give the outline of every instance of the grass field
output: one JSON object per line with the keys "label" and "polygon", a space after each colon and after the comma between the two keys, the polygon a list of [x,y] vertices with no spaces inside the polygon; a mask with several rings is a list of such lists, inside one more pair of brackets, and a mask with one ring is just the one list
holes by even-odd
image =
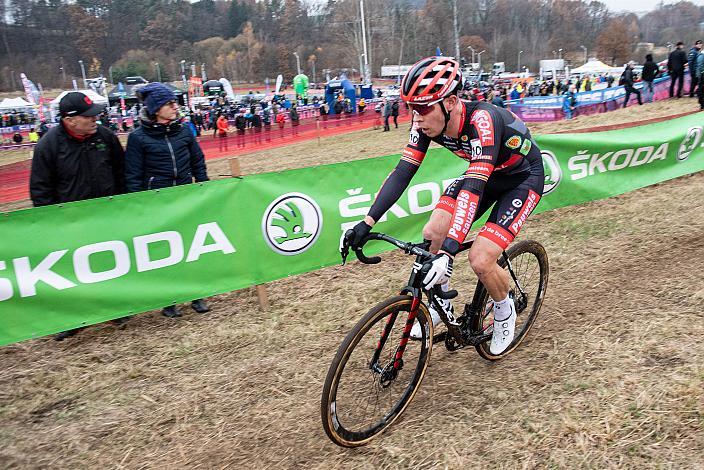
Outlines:
{"label": "grass field", "polygon": [[[523,345],[500,363],[487,363],[470,348],[453,353],[436,344],[424,383],[403,417],[386,433],[364,448],[344,451],[328,441],[321,428],[319,411],[322,383],[338,344],[367,308],[393,294],[405,283],[412,260],[399,253],[386,254],[382,264],[338,266],[268,284],[271,311],[259,312],[252,289],[212,297],[212,312],[204,316],[188,311],[182,319],[170,320],[153,311],[133,318],[123,330],[110,323],[93,327],[60,344],[48,337],[0,348],[0,468],[369,468],[704,468],[704,374],[702,261],[704,257],[704,227],[699,208],[704,196],[704,173],[700,172],[603,201],[560,209],[533,216],[521,236],[543,242],[550,258],[550,282],[541,314]],[[246,174],[399,152],[407,136],[401,130],[384,135],[366,131],[330,140],[319,147],[314,142],[240,158]],[[475,280],[464,260],[457,260],[453,287],[472,286]],[[627,110],[581,119],[584,128],[628,118]],[[649,118],[664,105],[672,115],[693,101],[647,105]],[[210,165],[211,174],[226,173],[223,162]]]}

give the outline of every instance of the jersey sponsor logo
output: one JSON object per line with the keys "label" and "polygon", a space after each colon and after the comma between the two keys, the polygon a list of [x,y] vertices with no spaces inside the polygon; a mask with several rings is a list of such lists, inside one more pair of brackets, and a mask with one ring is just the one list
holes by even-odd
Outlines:
{"label": "jersey sponsor logo", "polygon": [[494,146],[494,125],[490,114],[485,110],[479,110],[472,113],[471,123],[476,129],[482,144],[482,146]]}
{"label": "jersey sponsor logo", "polygon": [[522,208],[515,220],[510,226],[510,230],[515,236],[519,232],[522,226],[525,222],[527,218],[536,206],[541,197],[534,191],[530,190],[528,196],[525,203]]}
{"label": "jersey sponsor logo", "polygon": [[551,151],[543,150],[541,153],[544,171],[544,184],[543,195],[549,194],[557,188],[562,178],[562,171],[556,157]]}
{"label": "jersey sponsor logo", "polygon": [[321,210],[315,200],[302,193],[287,193],[277,198],[267,207],[262,220],[262,232],[267,243],[272,250],[283,255],[297,255],[309,249],[317,240],[322,230],[323,219]]}
{"label": "jersey sponsor logo", "polygon": [[700,143],[702,139],[703,128],[698,126],[690,128],[686,136],[681,143],[678,150],[677,157],[677,161],[685,161],[690,155],[697,147]]}
{"label": "jersey sponsor logo", "polygon": [[520,208],[523,204],[522,200],[517,198],[512,201],[512,205],[516,208]]}
{"label": "jersey sponsor logo", "polygon": [[532,147],[532,143],[530,139],[525,139],[519,151],[521,154],[526,155],[529,153]]}
{"label": "jersey sponsor logo", "polygon": [[479,235],[489,239],[493,241],[502,248],[505,249],[510,243],[513,239],[513,236],[508,232],[504,230],[499,226],[489,223],[487,223],[480,231]]}
{"label": "jersey sponsor logo", "polygon": [[486,177],[490,176],[494,169],[493,165],[487,164],[488,163],[483,163],[473,162],[469,167],[466,174],[478,174]]}
{"label": "jersey sponsor logo", "polygon": [[512,221],[518,209],[514,208],[510,208],[505,211],[505,212],[501,217],[498,223],[502,226],[505,227]]}
{"label": "jersey sponsor logo", "polygon": [[510,137],[505,143],[506,147],[510,148],[511,149],[517,149],[521,146],[522,140],[520,136],[515,135],[515,136]]}
{"label": "jersey sponsor logo", "polygon": [[478,197],[465,190],[461,190],[457,198],[451,225],[448,232],[448,237],[462,243],[470,229],[476,213]]}
{"label": "jersey sponsor logo", "polygon": [[462,135],[461,138],[462,142],[467,142],[469,138],[466,134],[464,135]]}

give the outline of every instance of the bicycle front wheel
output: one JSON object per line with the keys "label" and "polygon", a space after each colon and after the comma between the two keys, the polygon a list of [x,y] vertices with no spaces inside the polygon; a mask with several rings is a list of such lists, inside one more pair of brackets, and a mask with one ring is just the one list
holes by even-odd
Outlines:
{"label": "bicycle front wheel", "polygon": [[[528,240],[522,240],[509,247],[507,254],[516,279],[511,276],[510,288],[513,292],[517,315],[516,327],[514,339],[510,346],[502,353],[497,355],[491,353],[489,341],[477,345],[476,350],[483,358],[494,361],[505,357],[519,346],[531,328],[540,311],[548,283],[549,267],[547,254],[543,246],[536,241]],[[484,306],[481,314],[475,317],[474,331],[489,333],[493,332],[493,301],[482,285],[479,305]],[[509,269],[506,260],[502,255],[497,262],[503,269]]]}
{"label": "bicycle front wheel", "polygon": [[321,417],[324,430],[333,442],[344,447],[354,447],[366,444],[371,439],[388,428],[402,413],[413,398],[426,372],[432,347],[433,327],[427,307],[420,301],[415,318],[420,322],[423,334],[421,340],[408,341],[411,323],[409,316],[414,299],[410,296],[402,295],[387,300],[375,306],[359,321],[341,344],[328,372],[323,389],[321,404]]}

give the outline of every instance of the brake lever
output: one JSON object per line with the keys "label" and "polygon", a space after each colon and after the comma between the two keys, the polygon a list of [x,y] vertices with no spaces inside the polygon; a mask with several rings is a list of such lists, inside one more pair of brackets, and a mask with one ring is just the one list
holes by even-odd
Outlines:
{"label": "brake lever", "polygon": [[346,260],[349,254],[349,247],[345,240],[340,250],[340,252],[342,260],[342,266],[344,266],[346,262]]}

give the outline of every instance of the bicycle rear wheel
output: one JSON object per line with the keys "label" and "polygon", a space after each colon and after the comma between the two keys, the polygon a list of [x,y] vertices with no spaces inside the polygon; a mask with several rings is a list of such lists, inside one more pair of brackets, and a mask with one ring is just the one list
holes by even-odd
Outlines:
{"label": "bicycle rear wheel", "polygon": [[364,444],[386,429],[401,415],[417,391],[426,371],[432,347],[433,325],[427,308],[421,301],[417,310],[416,318],[422,326],[423,335],[420,341],[407,341],[400,363],[396,361],[400,346],[410,331],[409,318],[413,297],[401,295],[387,300],[375,306],[355,325],[340,346],[328,372],[323,389],[321,403],[321,417],[324,430],[333,442],[344,447],[356,447]]}
{"label": "bicycle rear wheel", "polygon": [[[514,301],[517,313],[515,336],[513,342],[502,354],[497,355],[490,353],[490,340],[476,346],[476,350],[483,358],[494,361],[501,359],[517,348],[521,343],[531,328],[541,308],[548,282],[549,267],[547,254],[544,248],[540,243],[530,240],[522,240],[508,248],[507,253],[514,273],[525,295],[521,295],[514,279],[510,277],[510,289],[514,294]],[[475,316],[472,329],[487,334],[493,332],[493,301],[482,285],[478,305],[482,306],[482,314]],[[497,262],[504,269],[508,270],[506,261],[502,255]]]}

